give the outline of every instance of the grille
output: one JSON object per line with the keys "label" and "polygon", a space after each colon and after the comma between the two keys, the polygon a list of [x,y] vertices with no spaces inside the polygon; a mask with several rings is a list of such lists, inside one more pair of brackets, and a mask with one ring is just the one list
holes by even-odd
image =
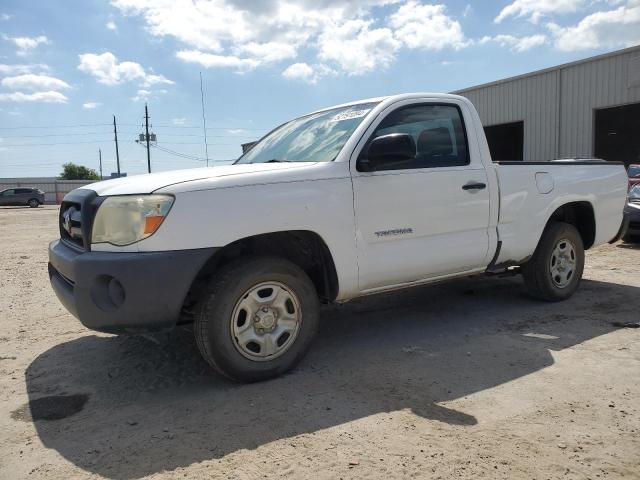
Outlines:
{"label": "grille", "polygon": [[92,219],[95,209],[93,202],[97,195],[94,191],[86,189],[77,189],[66,195],[61,204],[59,219],[59,223],[60,235],[63,242],[76,248],[84,250],[90,250],[90,236]]}
{"label": "grille", "polygon": [[74,202],[62,202],[60,213],[60,233],[62,239],[73,244],[75,246],[84,249],[85,245],[82,228],[81,204]]}

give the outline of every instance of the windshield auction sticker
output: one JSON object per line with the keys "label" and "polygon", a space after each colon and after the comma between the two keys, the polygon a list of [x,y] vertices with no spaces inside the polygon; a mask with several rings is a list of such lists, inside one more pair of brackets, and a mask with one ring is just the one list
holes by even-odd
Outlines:
{"label": "windshield auction sticker", "polygon": [[352,110],[340,113],[331,118],[329,121],[336,122],[346,120],[363,117],[372,110],[370,109],[362,109],[360,110]]}

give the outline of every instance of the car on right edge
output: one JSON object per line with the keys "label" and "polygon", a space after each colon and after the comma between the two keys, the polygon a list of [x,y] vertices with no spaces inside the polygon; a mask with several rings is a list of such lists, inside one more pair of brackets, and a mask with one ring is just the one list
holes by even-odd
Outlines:
{"label": "car on right edge", "polygon": [[624,241],[629,242],[637,241],[640,237],[640,183],[634,186],[629,190],[628,195],[627,204],[624,211],[625,219],[628,224],[626,232],[623,238]]}

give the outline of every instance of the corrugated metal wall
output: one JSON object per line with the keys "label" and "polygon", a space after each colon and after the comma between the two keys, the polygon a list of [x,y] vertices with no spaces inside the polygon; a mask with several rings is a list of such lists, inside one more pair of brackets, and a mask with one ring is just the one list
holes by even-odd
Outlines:
{"label": "corrugated metal wall", "polygon": [[520,121],[524,121],[524,161],[551,160],[555,158],[593,157],[594,109],[640,102],[640,81],[637,77],[640,63],[640,46],[623,51],[518,77],[455,92],[468,98],[474,103],[485,126]]}
{"label": "corrugated metal wall", "polygon": [[10,188],[23,187],[38,188],[45,192],[45,203],[50,204],[59,204],[66,193],[72,190],[94,182],[96,181],[78,180],[60,180],[48,177],[26,178],[0,178],[0,191]]}

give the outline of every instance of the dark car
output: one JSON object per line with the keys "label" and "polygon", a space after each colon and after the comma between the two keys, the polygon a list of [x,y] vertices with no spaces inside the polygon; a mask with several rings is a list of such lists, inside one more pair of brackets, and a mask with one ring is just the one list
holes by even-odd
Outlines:
{"label": "dark car", "polygon": [[628,177],[629,179],[628,188],[630,191],[634,185],[640,184],[640,164],[631,164],[628,168]]}
{"label": "dark car", "polygon": [[640,237],[640,184],[636,184],[628,193],[628,197],[627,204],[624,210],[625,218],[625,222],[628,222],[628,226],[625,234],[623,238],[626,242],[637,241]]}
{"label": "dark car", "polygon": [[28,206],[32,208],[35,208],[42,204],[44,204],[45,198],[44,192],[35,188],[24,188],[13,188],[4,190],[0,192],[0,206]]}

